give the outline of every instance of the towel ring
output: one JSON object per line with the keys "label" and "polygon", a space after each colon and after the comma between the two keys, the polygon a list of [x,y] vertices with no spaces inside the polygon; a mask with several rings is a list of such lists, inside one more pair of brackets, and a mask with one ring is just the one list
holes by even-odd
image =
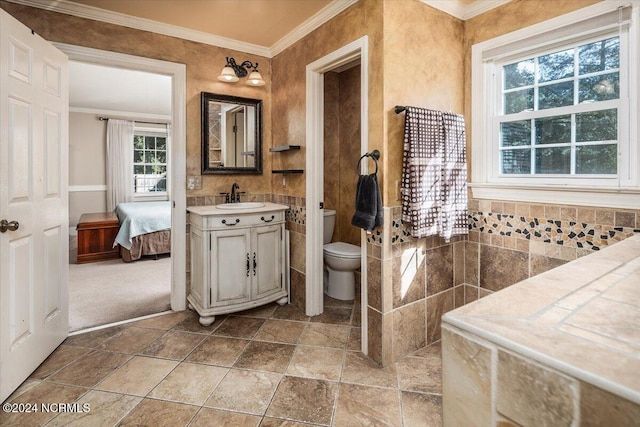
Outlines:
{"label": "towel ring", "polygon": [[374,150],[370,153],[366,153],[360,157],[360,158],[357,165],[357,172],[359,176],[360,174],[360,167],[362,159],[366,157],[370,157],[374,160],[376,168],[374,174],[377,174],[378,170],[378,161],[380,157],[380,153],[378,150]]}

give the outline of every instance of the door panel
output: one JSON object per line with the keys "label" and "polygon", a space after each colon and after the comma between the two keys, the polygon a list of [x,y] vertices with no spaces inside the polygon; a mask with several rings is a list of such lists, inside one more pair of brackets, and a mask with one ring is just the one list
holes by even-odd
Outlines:
{"label": "door panel", "polygon": [[45,197],[58,196],[60,191],[61,179],[60,167],[61,153],[61,123],[60,114],[49,111],[44,111],[45,163]]}
{"label": "door panel", "polygon": [[60,240],[66,236],[59,227],[55,227],[44,232],[44,247],[45,251],[44,262],[44,276],[47,281],[47,286],[45,287],[44,306],[45,322],[49,321],[53,318],[60,312],[62,305],[63,284],[61,283],[60,264],[60,254],[59,249],[61,245]]}
{"label": "door panel", "polygon": [[32,270],[33,260],[32,256],[33,252],[33,240],[31,236],[27,236],[15,240],[9,243],[9,259],[11,267],[9,285],[10,305],[8,322],[10,329],[9,341],[11,349],[14,349],[19,342],[27,338],[31,331],[32,327],[32,319],[33,315],[31,302],[32,300],[33,278]]}
{"label": "door panel", "polygon": [[9,115],[7,124],[8,138],[9,159],[8,166],[9,201],[13,203],[27,201],[31,199],[31,179],[33,175],[32,164],[31,111],[31,105],[28,103],[10,96],[9,101]]}
{"label": "door panel", "polygon": [[0,219],[19,222],[19,228],[0,233],[0,401],[5,400],[42,362],[68,336],[68,297],[67,293],[68,255],[68,177],[68,61],[66,56],[0,8],[0,124]]}
{"label": "door panel", "polygon": [[248,229],[231,230],[211,232],[212,243],[211,254],[211,268],[212,272],[211,285],[211,306],[221,306],[250,300],[249,284],[250,280],[250,272],[247,267],[249,252],[250,233]]}
{"label": "door panel", "polygon": [[281,236],[281,225],[266,226],[256,227],[253,232],[252,243],[253,256],[256,258],[255,267],[253,271],[253,298],[260,298],[282,289],[281,264],[282,266],[282,250],[283,248]]}

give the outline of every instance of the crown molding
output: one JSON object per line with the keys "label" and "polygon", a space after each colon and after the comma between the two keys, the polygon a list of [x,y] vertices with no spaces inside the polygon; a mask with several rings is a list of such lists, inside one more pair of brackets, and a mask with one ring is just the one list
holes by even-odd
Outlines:
{"label": "crown molding", "polygon": [[458,0],[419,0],[422,2],[462,20],[466,20],[486,12],[494,8],[498,7],[511,1],[512,0],[490,0],[476,1],[470,4],[466,4]]}
{"label": "crown molding", "polygon": [[168,24],[89,6],[64,0],[58,0],[54,2],[47,0],[5,0],[13,3],[107,23],[128,27],[215,46],[271,58],[302,38],[357,2],[359,0],[334,0],[270,47],[242,42],[232,39]]}
{"label": "crown molding", "polygon": [[298,26],[270,47],[271,57],[275,56],[316,29],[336,16],[340,13],[358,2],[358,0],[334,0],[314,15]]}
{"label": "crown molding", "polygon": [[98,21],[122,26],[146,31],[229,49],[271,58],[271,52],[269,48],[207,33],[146,19],[72,2],[65,0],[58,0],[54,2],[47,0],[6,0],[13,3]]}

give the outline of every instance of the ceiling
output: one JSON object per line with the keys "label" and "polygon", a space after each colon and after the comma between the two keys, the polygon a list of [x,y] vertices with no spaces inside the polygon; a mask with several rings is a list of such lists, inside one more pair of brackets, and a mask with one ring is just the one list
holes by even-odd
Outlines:
{"label": "ceiling", "polygon": [[161,0],[71,0],[72,2],[146,19],[265,47],[271,46],[333,1],[330,0]]}
{"label": "ceiling", "polygon": [[168,76],[133,70],[128,70],[73,61],[69,63],[69,104],[71,111],[75,111],[114,115],[132,115],[124,113],[132,113],[138,118],[152,118],[161,119],[161,116],[170,117],[171,113],[172,79]]}

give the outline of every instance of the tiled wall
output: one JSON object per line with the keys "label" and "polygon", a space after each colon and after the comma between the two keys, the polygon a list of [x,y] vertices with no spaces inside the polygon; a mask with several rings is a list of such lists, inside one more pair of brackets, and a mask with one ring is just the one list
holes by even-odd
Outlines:
{"label": "tiled wall", "polygon": [[457,237],[448,242],[436,236],[419,239],[413,238],[401,220],[401,207],[385,208],[385,230],[392,230],[387,236],[382,229],[376,229],[368,238],[367,268],[369,291],[368,295],[369,357],[384,365],[400,359],[424,346],[440,339],[440,319],[443,313],[464,304],[464,238]]}
{"label": "tiled wall", "polygon": [[289,230],[290,242],[290,263],[291,303],[304,311],[306,308],[306,286],[305,282],[306,278],[306,202],[305,198],[283,195],[272,194],[270,197],[270,202],[286,205],[290,207],[286,212],[285,220],[286,222],[286,229]]}
{"label": "tiled wall", "polygon": [[640,211],[587,207],[534,204],[479,200],[470,200],[470,235],[464,245],[465,267],[464,278],[466,302],[472,301],[487,294],[501,289],[627,238],[640,231]]}

